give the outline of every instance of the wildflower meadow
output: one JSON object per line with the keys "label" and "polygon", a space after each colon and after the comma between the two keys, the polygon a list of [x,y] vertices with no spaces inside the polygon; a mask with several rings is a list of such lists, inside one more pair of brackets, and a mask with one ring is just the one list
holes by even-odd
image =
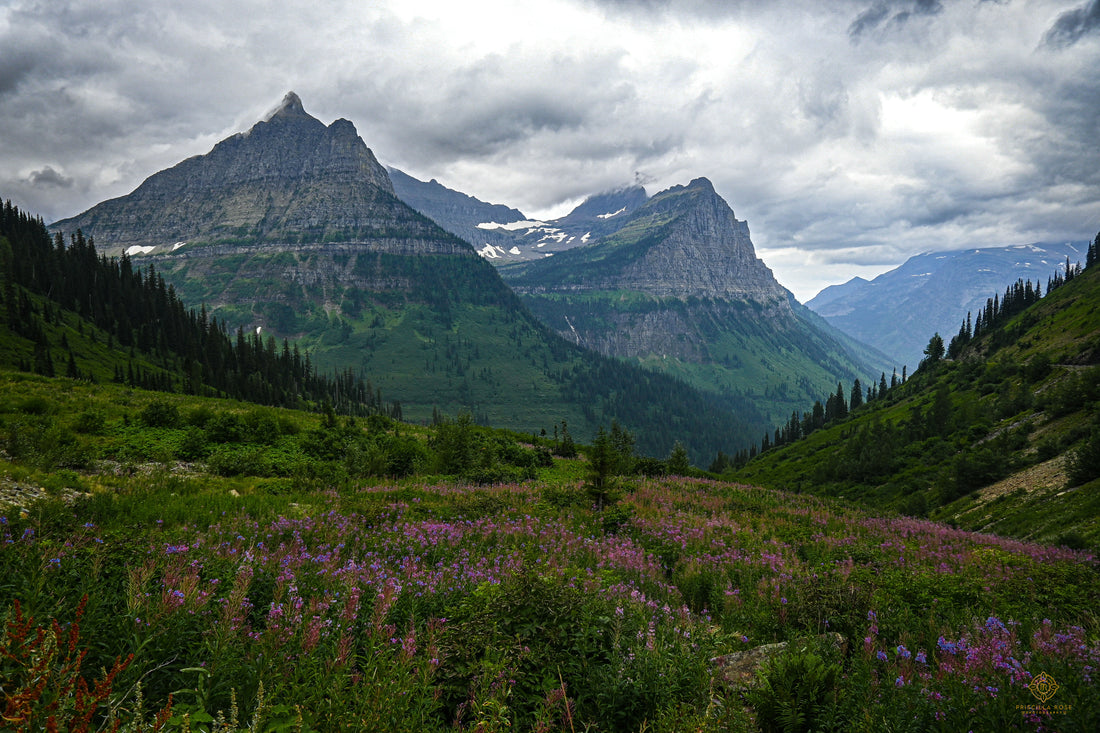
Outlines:
{"label": "wildflower meadow", "polygon": [[[14,730],[724,731],[728,730],[1023,731],[1100,729],[1097,561],[1086,553],[973,534],[910,518],[880,518],[821,499],[699,479],[661,478],[623,483],[617,502],[597,511],[579,480],[561,479],[485,486],[407,481],[314,493],[226,495],[185,479],[166,480],[155,489],[93,494],[74,503],[43,502],[0,518],[0,661],[5,725]],[[757,685],[745,690],[728,686],[717,676],[714,659],[783,640],[788,650],[760,669]]]}

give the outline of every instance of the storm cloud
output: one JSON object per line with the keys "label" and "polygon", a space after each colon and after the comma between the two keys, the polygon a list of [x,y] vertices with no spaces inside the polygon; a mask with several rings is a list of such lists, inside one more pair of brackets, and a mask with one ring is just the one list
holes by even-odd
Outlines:
{"label": "storm cloud", "polygon": [[803,301],[825,285],[882,271],[923,250],[1092,238],[1100,226],[1100,0],[840,0],[836,2],[677,0],[551,0],[541,3],[353,2],[216,2],[15,0],[0,8],[0,196],[52,221],[132,190],[146,177],[251,126],[290,89],[324,122],[346,117],[383,162],[486,200],[519,208],[532,217],[562,213],[586,195],[643,179],[651,192],[705,175],[751,229],[760,255]]}

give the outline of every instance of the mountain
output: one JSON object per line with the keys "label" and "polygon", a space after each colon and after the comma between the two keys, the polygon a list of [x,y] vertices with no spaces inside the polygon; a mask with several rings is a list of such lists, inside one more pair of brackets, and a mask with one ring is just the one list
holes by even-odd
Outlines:
{"label": "mountain", "polygon": [[601,353],[627,359],[674,374],[711,393],[743,395],[771,418],[785,417],[810,398],[835,390],[837,381],[866,380],[892,368],[885,358],[868,350],[856,356],[845,338],[804,308],[775,279],[771,271],[756,257],[746,222],[738,220],[707,179],[703,178],[660,192],[622,220],[617,231],[595,243],[537,261],[501,266],[501,273],[538,317],[564,337]]}
{"label": "mountain", "polygon": [[1048,278],[1068,260],[1076,263],[1084,257],[1088,242],[1072,242],[1061,244],[1036,244],[925,253],[911,258],[900,266],[869,281],[857,277],[842,285],[827,287],[805,304],[835,327],[891,356],[899,364],[907,364],[912,369],[918,364],[929,338],[937,332],[947,338],[956,333],[969,312],[975,315],[985,306],[986,299],[1000,293],[1018,279],[1034,280],[1044,287]]}
{"label": "mountain", "polygon": [[782,430],[785,445],[769,448],[729,475],[747,483],[849,499],[882,509],[929,517],[968,529],[1072,546],[1100,548],[1100,348],[1100,268],[1092,264],[1081,271],[1074,266],[1068,281],[1059,273],[1041,298],[1030,297],[1031,305],[1010,302],[982,324],[979,334],[957,340],[946,353],[958,355],[927,360],[908,380],[881,391],[878,397],[821,427],[805,421],[809,429]]}
{"label": "mountain", "polygon": [[425,422],[440,413],[471,412],[478,421],[525,431],[549,430],[565,420],[582,441],[613,419],[638,435],[638,448],[651,455],[665,455],[678,438],[688,444],[696,460],[722,446],[745,444],[764,423],[762,416],[734,395],[718,402],[677,380],[587,352],[551,333],[527,309],[472,246],[398,200],[388,175],[346,119],[327,126],[305,113],[297,96],[289,93],[277,111],[247,131],[222,141],[210,151],[150,177],[130,195],[99,204],[83,214],[51,225],[54,231],[69,234],[79,228],[107,250],[153,268],[191,308],[205,305],[210,317],[238,331],[238,341],[252,335],[290,339],[310,355],[316,369],[348,371],[368,379],[390,400],[400,400],[405,418]]}
{"label": "mountain", "polygon": [[80,231],[95,239],[99,250],[107,255],[163,253],[204,244],[313,243],[367,239],[375,241],[395,231],[403,235],[414,232],[424,240],[438,239],[446,251],[463,248],[454,238],[439,239],[435,230],[416,216],[393,206],[393,188],[388,176],[349,121],[340,118],[327,127],[304,111],[300,98],[291,91],[266,120],[217,144],[207,155],[193,157],[148,178],[131,194],[101,203],[81,215],[52,224],[52,230]]}
{"label": "mountain", "polygon": [[542,258],[594,241],[616,231],[632,212],[645,203],[648,197],[642,186],[629,186],[590,196],[567,215],[550,221],[529,220],[520,211],[497,204],[488,204],[468,195],[445,187],[435,181],[423,182],[393,168],[389,168],[397,196],[411,207],[434,221],[444,229],[473,244],[481,256],[497,265]]}
{"label": "mountain", "polygon": [[526,217],[519,211],[500,204],[490,204],[468,195],[443,186],[434,179],[424,182],[390,166],[388,170],[397,197],[412,208],[437,223],[441,228],[475,245],[481,255],[491,259],[508,255],[508,251],[517,247],[516,238],[513,231],[505,226],[489,228],[481,225],[487,222],[498,222],[505,225],[526,221]]}

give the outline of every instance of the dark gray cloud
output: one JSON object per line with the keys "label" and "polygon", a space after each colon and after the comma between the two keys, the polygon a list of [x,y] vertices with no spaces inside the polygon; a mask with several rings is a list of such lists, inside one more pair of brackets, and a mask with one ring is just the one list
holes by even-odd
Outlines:
{"label": "dark gray cloud", "polygon": [[1074,44],[1087,34],[1097,32],[1100,27],[1100,0],[1091,0],[1086,4],[1073,10],[1065,12],[1058,17],[1045,35],[1043,41],[1044,45],[1052,47],[1063,48]]}
{"label": "dark gray cloud", "polygon": [[848,32],[853,39],[857,39],[866,33],[904,26],[913,16],[932,16],[940,14],[944,8],[940,0],[877,0],[874,4],[862,11],[849,27]]}
{"label": "dark gray cloud", "polygon": [[40,170],[32,171],[28,179],[30,184],[37,188],[70,188],[73,184],[73,179],[62,174],[55,170],[49,166]]}

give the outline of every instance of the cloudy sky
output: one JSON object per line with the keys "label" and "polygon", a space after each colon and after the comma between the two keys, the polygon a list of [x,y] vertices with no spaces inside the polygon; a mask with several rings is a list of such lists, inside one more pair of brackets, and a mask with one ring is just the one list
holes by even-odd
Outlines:
{"label": "cloudy sky", "polygon": [[562,214],[586,195],[640,180],[651,193],[705,175],[751,229],[758,254],[803,301],[825,285],[881,272],[924,250],[1093,238],[1100,223],[1100,0],[567,0],[480,2],[409,0],[285,0],[277,5],[256,0],[0,0],[0,197],[52,222],[134,189],[145,177],[252,125],[293,89],[310,113],[327,123],[345,116],[384,163],[535,217]]}

